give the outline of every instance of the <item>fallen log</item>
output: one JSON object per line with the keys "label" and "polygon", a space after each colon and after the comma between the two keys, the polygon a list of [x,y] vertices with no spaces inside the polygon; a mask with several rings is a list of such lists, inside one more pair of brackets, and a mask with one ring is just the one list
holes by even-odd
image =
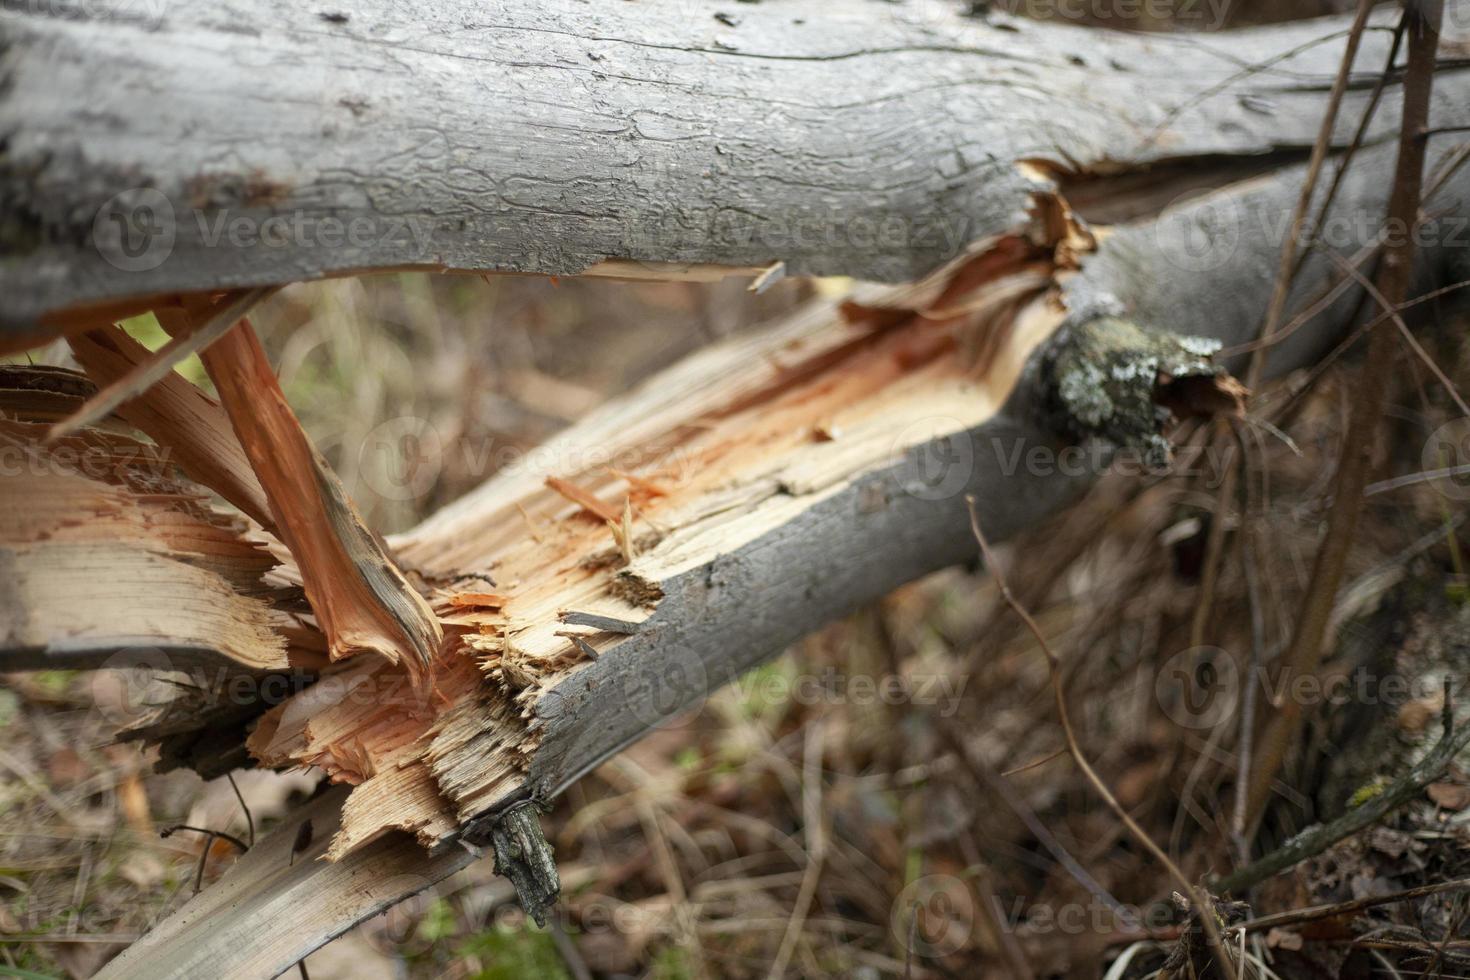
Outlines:
{"label": "fallen log", "polygon": [[[1306,158],[1343,48],[1342,18],[1201,35],[1131,35],[993,14],[981,18],[902,3],[854,3],[808,13],[768,2],[719,19],[716,5],[623,4],[613,13],[574,2],[441,2],[430,13],[379,0],[351,0],[326,12],[280,0],[243,7],[107,1],[51,17],[49,7],[9,6],[0,15],[0,212],[0,313],[17,346],[58,329],[154,308],[180,294],[399,268],[703,279],[779,266],[790,275],[845,275],[886,282],[913,281],[1016,223],[1032,194],[1082,183],[1113,219],[1156,211],[1176,197]],[[1366,34],[1334,143],[1350,140],[1390,41],[1386,11]],[[1438,125],[1470,100],[1464,65],[1449,63],[1435,92]],[[1392,131],[1400,98],[1393,83],[1367,135],[1371,142]]]}
{"label": "fallen log", "polygon": [[[564,790],[577,775],[798,636],[902,583],[972,557],[964,497],[975,496],[988,533],[999,540],[1060,509],[1121,453],[1158,464],[1172,415],[1236,410],[1238,394],[1208,355],[1252,339],[1264,308],[1301,172],[1270,152],[1304,146],[1336,60],[1334,44],[1304,44],[1332,30],[1322,23],[1197,41],[1107,37],[1098,50],[1071,52],[1077,35],[1040,25],[960,23],[960,41],[937,44],[917,26],[874,21],[868,7],[803,42],[778,32],[777,4],[752,8],[751,26],[767,25],[732,78],[712,72],[690,93],[689,119],[710,119],[710,132],[633,135],[638,192],[614,220],[555,221],[571,199],[598,207],[603,187],[556,183],[583,143],[618,161],[629,128],[562,144],[489,232],[474,221],[483,183],[458,180],[497,171],[507,132],[545,151],[543,120],[501,119],[495,141],[482,119],[455,118],[472,98],[406,99],[392,118],[436,119],[436,132],[476,142],[435,153],[373,155],[363,148],[397,129],[367,125],[325,145],[316,130],[268,131],[264,116],[218,182],[190,183],[208,167],[187,153],[159,153],[179,135],[148,128],[219,119],[227,95],[181,81],[232,58],[257,63],[277,45],[343,45],[344,59],[385,70],[386,46],[352,32],[376,25],[416,60],[415,76],[469,92],[486,83],[439,42],[449,16],[418,26],[355,8],[343,23],[277,10],[282,25],[219,44],[216,25],[182,12],[166,26],[194,44],[141,46],[151,81],[180,96],[180,113],[147,116],[117,102],[120,124],[108,132],[78,115],[61,136],[24,114],[43,103],[40,68],[61,66],[48,88],[82,90],[80,55],[117,30],[136,31],[118,18],[4,21],[15,38],[2,54],[13,83],[0,101],[0,128],[9,138],[0,198],[17,204],[22,234],[6,243],[7,319],[19,340],[86,327],[85,345],[105,313],[187,305],[179,294],[395,266],[663,275],[607,258],[902,277],[950,261],[926,281],[898,289],[864,289],[843,305],[822,301],[758,333],[708,349],[581,422],[522,464],[387,545],[406,586],[423,595],[445,636],[424,670],[431,682],[414,684],[405,665],[367,655],[328,664],[318,655],[305,688],[272,698],[262,685],[198,724],[197,706],[165,704],[137,730],[173,739],[172,759],[208,769],[242,750],[263,766],[318,765],[351,790],[319,850],[361,869],[356,886],[335,873],[271,876],[246,859],[224,878],[238,911],[228,931],[208,928],[204,895],[112,965],[111,975],[186,976],[276,927],[280,907],[319,908],[233,976],[283,969],[392,897],[378,889],[376,858],[429,848],[417,889],[470,860],[463,846],[488,841],[508,810]],[[430,215],[449,233],[426,247],[389,243],[356,252],[219,246],[178,236],[156,268],[123,272],[78,236],[74,217],[139,173],[173,208],[203,194],[199,214]],[[962,216],[964,235],[937,247],[913,239],[889,247],[731,240],[707,232],[717,201],[762,202],[755,227],[814,212],[841,226],[898,214],[912,226]],[[51,663],[72,644],[100,654],[160,636],[125,639],[38,612],[36,544],[13,527],[2,542],[24,627],[6,632],[7,666]],[[1298,278],[1293,308],[1316,307],[1270,354],[1272,375],[1312,363],[1341,339],[1363,297],[1314,253]],[[621,121],[643,119],[647,79],[724,57],[719,48],[606,41],[583,12],[553,8],[550,22],[583,26],[560,34],[537,24],[553,47],[591,38],[636,83],[608,111]],[[1360,152],[1331,215],[1346,217],[1345,254],[1370,250],[1381,233],[1389,158],[1382,150]],[[283,638],[276,659],[247,666],[274,677],[293,664],[288,650],[322,653],[320,610],[262,604]],[[873,165],[859,172],[867,197],[817,178],[856,172],[839,154],[814,152],[859,118],[881,138]],[[337,93],[356,70],[264,72],[262,105],[297,105],[302,91]],[[1464,271],[1448,233],[1421,252],[1421,283],[1441,285]],[[810,161],[817,172],[784,200],[760,160]],[[792,91],[825,99],[801,107],[803,137],[770,120]],[[1460,218],[1467,186],[1457,169],[1427,207]],[[256,165],[277,176],[293,144],[312,149],[280,186],[250,184]],[[1003,91],[951,117],[941,110],[957,85]],[[886,109],[845,105],[856,83],[907,120],[894,139]],[[717,114],[696,91],[764,85]],[[1089,229],[1067,200],[1128,217],[1123,226]],[[1463,70],[1447,69],[1439,122],[1462,103]],[[1242,60],[1295,52],[1217,93]],[[1129,64],[1167,70],[1184,94],[1129,77]],[[659,226],[660,207],[691,217],[671,237],[638,237]],[[1028,53],[998,65],[1004,56],[975,38],[1004,38]],[[723,167],[723,147],[778,140]],[[508,75],[538,102],[539,71]],[[270,127],[339,112],[274,113]],[[289,556],[260,569],[291,583]],[[660,27],[641,6],[622,27]],[[1162,209],[1182,188],[1216,191]],[[1390,85],[1376,134],[1396,118]],[[1346,118],[1363,105],[1366,84],[1354,85]],[[709,164],[708,188],[679,178]],[[232,493],[255,495],[235,466]],[[45,493],[27,490],[17,500],[40,509]],[[1129,171],[1154,165],[1153,187]]]}

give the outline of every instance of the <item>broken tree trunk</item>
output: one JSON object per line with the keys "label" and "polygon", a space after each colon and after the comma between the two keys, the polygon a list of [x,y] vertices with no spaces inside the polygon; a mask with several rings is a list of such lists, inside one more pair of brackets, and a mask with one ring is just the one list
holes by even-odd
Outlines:
{"label": "broken tree trunk", "polygon": [[[987,533],[1000,539],[1060,509],[1124,451],[1158,462],[1168,413],[1233,411],[1238,395],[1207,355],[1252,339],[1262,317],[1301,169],[1271,170],[1306,146],[1342,45],[1337,21],[1196,39],[1099,35],[1023,22],[908,24],[894,7],[858,6],[805,33],[780,3],[741,9],[750,37],[693,42],[652,8],[625,4],[614,19],[575,7],[422,16],[358,5],[328,19],[286,7],[263,14],[182,9],[158,24],[8,15],[0,114],[5,310],[17,343],[67,327],[99,382],[121,349],[98,324],[120,310],[189,308],[192,293],[393,266],[668,275],[664,261],[900,277],[953,260],[921,284],[815,304],[779,324],[696,355],[604,409],[382,550],[393,579],[423,595],[445,636],[415,684],[408,665],[365,653],[328,664],[320,597],[266,523],[302,520],[265,504],[275,482],[246,434],[256,417],[240,392],[225,413],[196,393],[171,391],[204,421],[170,432],[157,388],[120,410],[200,481],[256,520],[219,530],[255,563],[249,584],[224,576],[210,550],[166,536],[194,489],[179,483],[166,495],[103,475],[111,521],[86,525],[88,535],[193,573],[205,563],[267,628],[256,642],[202,651],[260,683],[221,698],[211,677],[134,725],[132,736],[164,741],[166,761],[213,771],[232,764],[317,765],[353,789],[311,850],[363,874],[272,870],[250,854],[226,875],[232,917],[207,892],[114,963],[110,975],[191,976],[225,962],[228,976],[276,972],[395,897],[378,875],[411,846],[428,849],[408,895],[471,859],[461,844],[492,843],[499,816],[552,796],[609,754],[809,630],[926,572],[973,558],[964,498],[974,494]],[[152,617],[121,638],[109,617],[73,618],[47,556],[66,543],[27,531],[55,499],[8,473],[4,489],[21,517],[1,526],[8,665],[31,666],[80,650],[99,660],[123,646],[189,650],[166,666],[193,668],[193,645],[162,643],[180,630]],[[211,220],[284,216],[425,219],[432,236],[341,247],[203,239]],[[1355,283],[1334,291],[1335,263],[1314,252],[1298,278],[1293,308],[1314,310],[1268,357],[1273,374],[1313,362],[1340,339],[1363,303]],[[184,215],[158,265],[120,267],[109,220],[77,222],[122,188],[143,186]],[[1327,243],[1352,258],[1379,239],[1390,157],[1370,148],[1355,159],[1332,210],[1344,231]],[[52,390],[84,382],[17,380],[21,452],[53,466],[38,429],[75,409]],[[89,114],[60,106],[104,76],[93,57],[118,59],[113,84],[167,89],[178,110],[164,115],[99,91]],[[1446,284],[1465,272],[1445,219],[1439,242],[1421,252],[1421,283]],[[1464,218],[1467,180],[1456,171],[1425,207],[1442,218]],[[1437,126],[1466,102],[1464,70],[1448,69]],[[836,234],[772,240],[781,215],[811,220]],[[88,558],[73,550],[66,592],[89,595]],[[902,240],[855,235],[859,222],[898,218]],[[230,118],[233,152],[212,155],[202,134]],[[1120,226],[1090,228],[1072,214],[1070,198]],[[1367,98],[1367,75],[1350,92],[1344,136]],[[1398,118],[1390,83],[1373,134]],[[221,454],[213,476],[198,464],[205,444]],[[1384,55],[1377,33],[1365,42],[1364,64]],[[937,244],[918,229],[961,229]],[[242,78],[260,99],[239,109]],[[321,909],[283,923],[280,908]],[[569,77],[585,96],[567,105]],[[1282,55],[1256,73],[1240,66]]]}

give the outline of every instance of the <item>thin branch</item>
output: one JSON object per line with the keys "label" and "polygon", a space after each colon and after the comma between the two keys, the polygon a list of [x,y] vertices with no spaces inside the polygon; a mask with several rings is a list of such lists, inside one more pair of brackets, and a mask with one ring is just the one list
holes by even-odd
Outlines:
{"label": "thin branch", "polygon": [[177,824],[165,828],[159,832],[161,838],[167,838],[179,831],[187,831],[211,837],[217,837],[226,841],[243,853],[249,850],[249,845],[239,838],[226,832],[208,829],[185,824]]}
{"label": "thin branch", "polygon": [[[1289,229],[1279,260],[1277,275],[1266,313],[1242,383],[1252,392],[1258,387],[1264,367],[1266,342],[1277,333],[1299,265],[1297,243],[1332,139],[1332,135],[1373,0],[1359,0],[1353,23],[1347,33],[1347,42],[1331,92],[1328,105],[1311,151],[1306,176],[1292,213]],[[1191,646],[1201,646],[1213,607],[1214,591],[1223,562],[1224,518],[1235,495],[1239,457],[1232,457],[1227,462],[1207,545],[1202,582],[1191,626]],[[1325,211],[1346,166],[1344,161],[1323,207]],[[1366,113],[1348,155],[1352,153],[1367,123]],[[1368,113],[1376,106],[1376,92]]]}
{"label": "thin branch", "polygon": [[[1325,634],[1357,526],[1378,429],[1385,404],[1394,349],[1392,332],[1380,328],[1370,333],[1369,350],[1351,415],[1325,538],[1317,552],[1312,574],[1290,647],[1283,659],[1283,669],[1293,676],[1311,676],[1317,671]],[[1406,76],[1398,160],[1387,218],[1400,227],[1413,227],[1419,212],[1426,144],[1414,138],[1427,120],[1443,4],[1437,0],[1408,6],[1409,70]],[[1247,811],[1251,825],[1258,823],[1278,773],[1301,722],[1301,705],[1288,700],[1263,732],[1249,790]],[[1388,244],[1380,271],[1380,290],[1389,309],[1407,299],[1414,253],[1414,235],[1404,235]]]}
{"label": "thin branch", "polygon": [[1081,748],[1072,725],[1062,684],[1060,661],[1043,632],[1032,616],[1014,597],[994,558],[980,526],[974,495],[966,495],[972,532],[980,548],[986,568],[994,579],[1003,599],[1022,620],[1039,645],[1047,660],[1058,718],[1070,753],[1086,779],[1133,837],[1163,866],[1179,888],[1190,898],[1222,971],[1228,976],[1231,958],[1225,949],[1212,898],[1195,887],[1165,852],[1130,815],[1090,764]]}
{"label": "thin branch", "polygon": [[227,773],[226,777],[240,805],[246,819],[250,846],[255,846],[255,827],[252,814],[240,791],[232,773]]}
{"label": "thin branch", "polygon": [[1374,907],[1450,892],[1470,890],[1470,878],[1462,878],[1417,887],[1387,895],[1373,896],[1348,902],[1316,906],[1268,915],[1248,920],[1233,927],[1248,932],[1266,930],[1276,927],[1349,915]]}
{"label": "thin branch", "polygon": [[[1311,153],[1304,182],[1293,210],[1288,234],[1280,255],[1277,275],[1260,336],[1269,337],[1276,332],[1284,313],[1297,267],[1298,245],[1303,227],[1332,138],[1341,104],[1366,24],[1375,0],[1360,0],[1349,32],[1346,45],[1319,130]],[[1244,382],[1247,388],[1254,390],[1259,384],[1265,361],[1262,349],[1252,352]]]}
{"label": "thin branch", "polygon": [[1464,415],[1470,416],[1470,408],[1453,382],[1418,342],[1401,314],[1372,282],[1335,250],[1328,248],[1326,253],[1342,270],[1365,290],[1385,314],[1388,315],[1412,350],[1421,360],[1445,389]]}
{"label": "thin branch", "polygon": [[[1227,90],[1238,82],[1268,70],[1278,64],[1289,60],[1316,46],[1346,37],[1351,40],[1354,30],[1333,32],[1311,40],[1272,57],[1249,65],[1225,78],[1215,85],[1171,109],[1160,122],[1144,139],[1141,147],[1145,149],[1154,145],[1171,124],[1189,109],[1195,107]],[[1373,30],[1389,30],[1386,28],[1373,28]]]}
{"label": "thin branch", "polygon": [[1458,732],[1454,728],[1448,679],[1446,679],[1442,737],[1435,747],[1417,764],[1380,792],[1330,823],[1317,826],[1295,836],[1283,846],[1249,865],[1211,882],[1212,887],[1222,892],[1239,891],[1249,887],[1324,851],[1336,843],[1374,824],[1415,797],[1444,773],[1460,751],[1470,745],[1470,725],[1463,726]]}
{"label": "thin branch", "polygon": [[796,902],[776,957],[768,974],[769,980],[781,980],[800,939],[825,861],[826,839],[822,801],[822,768],[824,725],[820,718],[807,727],[803,760],[803,783],[804,835],[808,843],[807,861]]}

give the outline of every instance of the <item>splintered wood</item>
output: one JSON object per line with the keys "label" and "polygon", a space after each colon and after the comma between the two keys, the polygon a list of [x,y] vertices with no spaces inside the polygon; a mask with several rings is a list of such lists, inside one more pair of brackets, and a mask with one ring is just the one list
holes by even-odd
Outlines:
{"label": "splintered wood", "polygon": [[94,666],[108,662],[118,650],[150,651],[155,669],[186,665],[214,651],[247,672],[288,668],[287,615],[275,611],[263,595],[262,576],[275,567],[275,558],[247,535],[246,522],[210,507],[208,490],[177,475],[165,450],[122,432],[86,427],[47,444],[48,422],[77,409],[93,389],[87,380],[71,373],[14,367],[1,369],[0,451],[4,456],[4,506],[0,508],[0,623],[0,668]]}
{"label": "splintered wood", "polygon": [[[170,447],[177,465],[192,479],[212,489],[266,529],[273,525],[265,494],[231,428],[229,420],[218,403],[174,371],[117,408],[118,415],[147,434],[159,445]],[[103,385],[127,376],[148,358],[148,350],[116,326],[109,325],[67,338],[73,354],[91,378]]]}
{"label": "splintered wood", "polygon": [[278,532],[290,550],[335,660],[363,650],[374,652],[406,668],[419,686],[425,684],[444,635],[424,600],[410,587],[343,493],[340,483],[300,427],[247,320],[241,322],[201,355],[241,443],[265,489]]}
{"label": "splintered wood", "polygon": [[[172,452],[180,467],[256,520],[255,540],[271,542],[287,563],[226,533],[200,502],[127,496],[114,481],[84,481],[65,494],[24,483],[29,526],[61,527],[70,517],[129,509],[110,525],[92,520],[67,534],[99,536],[104,527],[140,525],[127,554],[170,563],[174,575],[204,575],[207,562],[179,558],[178,525],[197,552],[207,538],[215,587],[132,588],[140,607],[206,595],[208,611],[180,610],[176,629],[204,648],[267,670],[285,666],[288,650],[329,650],[334,662],[315,664],[314,683],[258,714],[245,745],[255,762],[270,767],[317,766],[352,789],[326,856],[336,859],[391,830],[409,831],[427,846],[443,844],[489,810],[557,790],[570,773],[542,771],[545,757],[584,767],[622,744],[547,745],[548,732],[613,692],[594,683],[570,684],[592,666],[612,670],[621,645],[685,627],[660,620],[670,590],[688,590],[690,569],[714,570],[725,557],[790,525],[867,474],[931,440],[972,429],[1000,411],[1028,356],[1062,320],[1055,281],[1092,242],[1058,201],[1039,199],[1031,228],[979,245],[929,281],[898,289],[868,289],[842,305],[820,301],[779,323],[699,353],[596,413],[386,547],[365,528],[292,415],[247,322],[228,332],[202,353],[223,407],[173,373],[117,411]],[[25,601],[45,610],[26,619],[32,646],[79,617],[67,595],[105,589],[89,556],[48,572],[46,562],[12,560],[0,574],[26,576]],[[72,339],[78,358],[98,383],[114,383],[147,355],[120,331],[107,327]],[[261,576],[269,570],[274,584],[301,582],[311,615],[288,615],[263,598]],[[166,327],[209,314],[206,308],[162,314]],[[40,547],[4,523],[5,547]],[[66,417],[85,392],[51,406],[51,418]],[[720,680],[697,673],[684,701]],[[72,439],[124,439],[86,427]]]}

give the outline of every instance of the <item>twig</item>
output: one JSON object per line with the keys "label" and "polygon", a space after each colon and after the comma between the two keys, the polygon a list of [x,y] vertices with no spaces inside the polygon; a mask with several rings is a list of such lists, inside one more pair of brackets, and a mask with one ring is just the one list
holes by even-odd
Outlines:
{"label": "twig", "polygon": [[226,777],[238,800],[247,821],[248,839],[250,846],[255,846],[255,828],[252,815],[237,785],[232,773],[227,773]]}
{"label": "twig", "polygon": [[1423,362],[1448,393],[1464,415],[1470,416],[1470,408],[1453,382],[1418,342],[1401,314],[1373,283],[1336,251],[1329,248],[1325,252],[1344,272],[1361,286],[1395,325],[1411,349]]}
{"label": "twig", "polygon": [[1462,464],[1454,466],[1406,474],[1376,482],[1367,486],[1364,492],[1365,497],[1401,489],[1408,486],[1470,474],[1470,464]]}
{"label": "twig", "polygon": [[[1313,676],[1321,657],[1324,637],[1360,514],[1377,431],[1385,404],[1394,349],[1392,332],[1379,328],[1370,334],[1369,349],[1351,414],[1325,539],[1317,552],[1309,584],[1290,647],[1283,659],[1283,669],[1293,676]],[[1434,62],[1443,10],[1442,0],[1430,0],[1406,7],[1409,69],[1404,84],[1403,109],[1398,159],[1388,214],[1390,224],[1411,229],[1418,215],[1426,145],[1413,137],[1425,126],[1433,82]],[[1248,823],[1258,823],[1278,773],[1301,722],[1301,705],[1288,700],[1263,731],[1248,794]],[[1408,233],[1388,243],[1378,277],[1386,308],[1395,307],[1406,299],[1412,272],[1414,236]]]}
{"label": "twig", "polygon": [[[1306,175],[1291,217],[1288,234],[1281,251],[1277,275],[1260,335],[1267,338],[1275,333],[1283,316],[1297,268],[1297,255],[1301,233],[1331,140],[1339,111],[1369,14],[1374,6],[1374,0],[1359,0],[1354,20],[1349,30],[1346,45],[1319,130],[1311,152]],[[1258,348],[1252,354],[1244,381],[1247,388],[1253,390],[1258,386],[1264,366],[1264,349]]]}
{"label": "twig", "polygon": [[[1401,15],[1393,31],[1392,41],[1382,70],[1375,84],[1368,103],[1360,117],[1358,126],[1349,144],[1342,154],[1336,158],[1333,178],[1316,213],[1310,245],[1315,246],[1319,240],[1316,232],[1325,226],[1329,211],[1355,154],[1362,145],[1388,83],[1401,47],[1406,25],[1405,18]],[[1297,260],[1298,272],[1305,259],[1305,252]]]}
{"label": "twig", "polygon": [[1022,620],[1039,645],[1047,660],[1058,718],[1070,753],[1086,779],[1129,832],[1166,870],[1190,901],[1199,918],[1223,974],[1228,976],[1231,959],[1224,946],[1212,899],[1194,886],[1180,869],[1129,814],[1089,763],[1078,742],[1070,718],[1061,680],[1060,661],[1043,632],[1028,611],[1015,599],[1002,575],[980,527],[975,497],[969,494],[966,498],[972,532],[980,548],[987,570],[994,579],[1003,599]]}
{"label": "twig", "polygon": [[219,339],[263,300],[275,292],[277,286],[238,291],[225,299],[197,326],[187,332],[179,333],[131,371],[109,384],[71,415],[57,423],[46,433],[45,441],[50,444],[105,417],[123,403],[143,392],[164,377],[183,359],[202,350]]}
{"label": "twig", "polygon": [[917,941],[917,935],[919,904],[917,901],[911,904],[908,937],[905,954],[905,965],[904,974],[905,980],[912,980],[913,974],[913,950]]}
{"label": "twig", "polygon": [[961,734],[954,729],[949,719],[940,718],[938,727],[941,734],[949,741],[956,756],[977,786],[991,791],[1008,806],[1032,835],[1080,885],[1132,927],[1141,927],[1141,923],[1136,923],[1127,908],[1114,897],[1071,855],[1007,781],[984,760],[972,756]]}
{"label": "twig", "polygon": [[1470,907],[1465,901],[1465,896],[1461,893],[1455,899],[1456,914],[1453,921],[1449,923],[1441,940],[1436,947],[1434,956],[1421,975],[1421,980],[1425,980],[1438,975],[1437,971],[1453,938],[1463,924]]}
{"label": "twig", "polygon": [[1342,903],[1315,906],[1263,916],[1240,923],[1232,928],[1253,932],[1276,927],[1348,915],[1370,908],[1455,891],[1470,890],[1470,877],[1421,886],[1382,896],[1374,896]]}
{"label": "twig", "polygon": [[1317,826],[1295,836],[1280,848],[1247,866],[1211,882],[1211,886],[1222,893],[1247,888],[1324,851],[1332,845],[1377,822],[1412,799],[1443,774],[1459,752],[1470,745],[1470,725],[1454,730],[1450,684],[1446,677],[1444,706],[1442,714],[1443,735],[1437,745],[1418,763],[1379,793],[1330,823]]}
{"label": "twig", "polygon": [[[1243,383],[1252,392],[1259,386],[1269,341],[1278,331],[1295,278],[1299,269],[1298,248],[1301,233],[1331,140],[1342,101],[1365,26],[1373,4],[1372,0],[1359,0],[1354,20],[1348,32],[1347,42],[1331,92],[1329,102],[1311,151],[1306,175],[1291,216],[1288,234],[1282,248],[1276,277],[1266,314],[1251,353]],[[1227,459],[1214,520],[1208,537],[1203,577],[1191,629],[1191,647],[1202,645],[1213,603],[1215,586],[1223,559],[1224,535],[1223,519],[1235,494],[1240,457]],[[1378,99],[1376,93],[1322,206],[1324,215]]]}
{"label": "twig", "polygon": [[[1204,102],[1225,91],[1239,81],[1267,70],[1277,64],[1288,60],[1316,46],[1350,36],[1350,32],[1338,31],[1316,38],[1270,58],[1250,64],[1187,101],[1178,105],[1169,111],[1161,121],[1145,138],[1142,144],[1143,150],[1153,146],[1166,129],[1187,110]],[[1386,30],[1386,28],[1375,28],[1375,30]]]}
{"label": "twig", "polygon": [[778,980],[783,976],[800,939],[825,859],[826,839],[822,801],[821,769],[824,727],[820,718],[807,727],[803,764],[803,800],[805,835],[807,842],[807,865],[803,874],[796,903],[775,959],[768,974],[769,980]]}
{"label": "twig", "polygon": [[[1236,493],[1236,486],[1239,476],[1239,455],[1235,452],[1228,452],[1206,543],[1206,551],[1196,605],[1191,619],[1190,646],[1195,649],[1203,644],[1213,606],[1213,600],[1224,558],[1225,538],[1228,518]],[[1223,431],[1224,420],[1216,420],[1217,431]]]}
{"label": "twig", "polygon": [[[1256,684],[1248,682],[1245,686],[1240,720],[1238,754],[1239,763],[1232,810],[1231,831],[1240,861],[1248,860],[1246,790],[1251,769],[1256,717]],[[1244,574],[1250,608],[1252,647],[1249,669],[1244,676],[1254,678],[1265,657],[1265,629],[1253,531],[1247,529],[1244,534],[1243,547]]]}
{"label": "twig", "polygon": [[571,972],[575,980],[593,980],[592,974],[585,959],[558,917],[552,917],[549,921],[548,930],[554,945],[563,962]]}
{"label": "twig", "polygon": [[1010,769],[1002,771],[999,775],[1007,777],[1040,767],[1067,754],[1066,748],[1062,748],[1026,763],[1020,764]]}
{"label": "twig", "polygon": [[163,829],[160,833],[161,838],[166,838],[178,831],[183,830],[197,833],[205,836],[206,840],[198,862],[192,890],[192,894],[197,895],[202,890],[204,873],[212,844],[216,838],[223,839],[232,844],[243,853],[248,849],[247,845],[239,839],[227,833],[183,824],[177,824]]}
{"label": "twig", "polygon": [[161,838],[166,838],[179,831],[188,831],[212,837],[217,837],[226,841],[243,853],[249,850],[249,846],[243,840],[228,833],[184,824],[177,824],[162,829],[159,833]]}

